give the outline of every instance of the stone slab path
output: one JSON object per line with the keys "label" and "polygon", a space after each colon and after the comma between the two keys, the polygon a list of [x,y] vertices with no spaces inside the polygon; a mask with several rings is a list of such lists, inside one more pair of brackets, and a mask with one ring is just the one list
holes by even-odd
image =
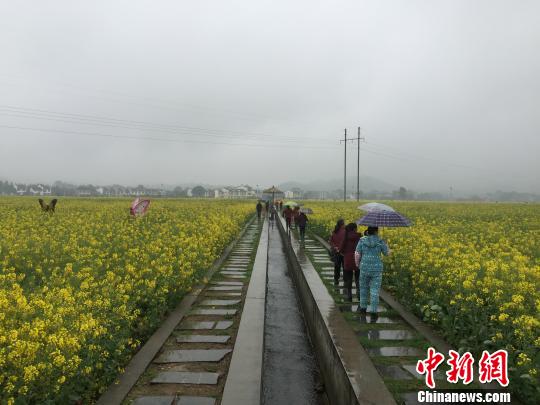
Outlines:
{"label": "stone slab path", "polygon": [[246,231],[222,265],[202,291],[188,314],[178,325],[127,397],[125,403],[139,405],[219,405],[227,376],[231,355],[235,345],[237,331],[241,316],[244,299],[250,280],[251,270],[261,230],[261,223],[254,222]]}
{"label": "stone slab path", "polygon": [[[358,304],[358,294],[357,289],[353,288],[353,299],[350,303],[346,296],[342,273],[338,285],[334,285],[334,267],[328,255],[322,254],[323,250],[327,252],[327,247],[314,238],[307,237],[303,248],[315,268],[343,314],[355,332],[361,344],[365,348],[377,370],[397,402],[409,405],[417,404],[417,390],[426,389],[423,375],[419,375],[416,371],[416,365],[417,361],[426,357],[427,349],[431,345],[425,337],[415,329],[389,305],[381,297],[380,304],[377,309],[378,316],[374,317],[370,314],[362,314],[357,312]],[[435,378],[438,382],[438,388],[456,389],[471,388],[463,385],[450,385],[444,381],[445,374],[443,370],[438,370],[435,374]]]}

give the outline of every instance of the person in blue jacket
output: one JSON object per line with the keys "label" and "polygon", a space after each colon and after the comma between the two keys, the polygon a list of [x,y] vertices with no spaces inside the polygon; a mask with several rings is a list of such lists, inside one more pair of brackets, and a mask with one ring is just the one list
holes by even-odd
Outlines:
{"label": "person in blue jacket", "polygon": [[360,257],[359,276],[360,287],[359,288],[359,301],[358,312],[363,313],[367,313],[368,301],[368,293],[370,297],[371,314],[377,317],[377,310],[379,299],[379,293],[382,281],[383,265],[381,255],[389,255],[389,250],[387,245],[378,235],[378,227],[368,227],[366,236],[362,237],[357,244],[356,251]]}

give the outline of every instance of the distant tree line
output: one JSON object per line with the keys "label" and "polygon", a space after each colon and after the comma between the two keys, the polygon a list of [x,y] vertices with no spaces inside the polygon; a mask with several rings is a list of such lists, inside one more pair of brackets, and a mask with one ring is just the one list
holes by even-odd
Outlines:
{"label": "distant tree line", "polygon": [[7,181],[0,181],[0,194],[5,195],[12,195],[16,193],[16,189],[13,183],[11,183]]}
{"label": "distant tree line", "polygon": [[115,184],[107,186],[98,186],[90,184],[77,185],[60,181],[56,181],[51,185],[39,184],[30,184],[14,183],[6,181],[0,181],[0,195],[20,195],[43,196],[51,195],[60,196],[111,196],[115,197],[128,196],[178,197],[213,198],[256,198],[256,191],[248,185],[235,187],[207,188],[200,185],[190,188],[185,188],[178,186],[171,189],[147,187],[142,184],[134,187]]}
{"label": "distant tree line", "polygon": [[[98,186],[90,184],[78,185],[60,181],[56,181],[52,185],[36,184],[23,184],[4,181],[0,181],[0,195],[35,195],[78,196],[111,196],[115,197],[130,196],[177,197],[212,198],[257,198],[255,190],[249,186],[213,188],[206,188],[200,185],[190,188],[184,188],[178,185],[172,189],[154,188],[141,185],[134,187],[115,184],[108,186]],[[430,192],[415,192],[402,186],[392,192],[380,191],[373,191],[367,192],[360,190],[360,199],[367,200],[395,200],[446,201],[450,200],[463,201],[489,201],[512,202],[540,202],[540,195],[529,193],[510,192],[498,191],[484,195],[454,196],[450,193]],[[286,199],[300,199],[343,200],[343,189],[337,189],[330,191],[309,190],[305,191],[298,188],[293,188]],[[356,190],[348,189],[347,199],[352,200],[356,199]]]}

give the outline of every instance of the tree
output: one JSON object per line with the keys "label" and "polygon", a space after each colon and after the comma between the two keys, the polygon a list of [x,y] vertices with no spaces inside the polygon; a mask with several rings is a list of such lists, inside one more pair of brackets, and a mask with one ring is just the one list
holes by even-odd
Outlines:
{"label": "tree", "polygon": [[185,190],[182,187],[178,186],[174,188],[172,192],[172,195],[176,197],[184,197],[187,195]]}
{"label": "tree", "polygon": [[392,198],[395,199],[405,200],[410,198],[411,197],[411,193],[404,187],[402,186],[398,189],[400,190],[396,190],[392,191]]}
{"label": "tree", "polygon": [[4,181],[0,181],[0,194],[15,194],[16,192],[16,190],[12,183],[7,182],[9,181],[2,182]]}
{"label": "tree", "polygon": [[206,191],[207,190],[203,187],[201,186],[197,186],[192,189],[192,196],[195,197],[205,197]]}
{"label": "tree", "polygon": [[401,186],[399,189],[398,194],[400,199],[406,199],[407,197],[407,189],[405,187]]}

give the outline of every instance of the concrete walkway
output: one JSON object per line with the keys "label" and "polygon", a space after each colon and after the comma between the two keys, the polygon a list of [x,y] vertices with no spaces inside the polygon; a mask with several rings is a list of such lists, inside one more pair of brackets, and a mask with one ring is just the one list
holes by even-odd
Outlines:
{"label": "concrete walkway", "polygon": [[267,295],[265,322],[265,335],[263,385],[263,394],[262,403],[267,404],[280,404],[311,405],[324,403],[318,390],[321,386],[318,367],[305,326],[303,316],[297,298],[293,281],[290,276],[285,254],[283,250],[281,238],[277,227],[270,227],[269,234]]}

